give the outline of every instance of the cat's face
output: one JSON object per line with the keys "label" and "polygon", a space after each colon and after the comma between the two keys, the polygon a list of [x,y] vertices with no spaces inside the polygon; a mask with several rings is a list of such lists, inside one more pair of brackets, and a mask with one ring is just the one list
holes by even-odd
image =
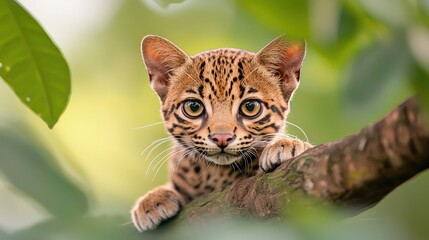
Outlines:
{"label": "cat's face", "polygon": [[162,113],[166,127],[169,132],[183,148],[192,149],[196,154],[214,163],[222,165],[230,164],[241,159],[252,159],[256,157],[258,148],[265,146],[278,133],[283,133],[290,99],[299,82],[299,71],[304,55],[305,49],[304,45],[288,45],[281,39],[276,39],[256,54],[241,50],[233,49],[219,49],[206,52],[190,57],[171,43],[159,37],[149,36],[144,39],[142,48],[144,59],[150,75],[152,86],[160,97],[162,104]]}

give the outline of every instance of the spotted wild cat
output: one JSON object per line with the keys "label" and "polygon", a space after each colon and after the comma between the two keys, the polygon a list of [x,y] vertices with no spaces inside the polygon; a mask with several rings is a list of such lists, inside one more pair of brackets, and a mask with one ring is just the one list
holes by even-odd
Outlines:
{"label": "spotted wild cat", "polygon": [[139,199],[131,211],[132,219],[136,228],[140,231],[156,228],[161,222],[176,215],[180,209],[196,197],[225,187],[238,179],[254,175],[258,170],[271,171],[281,163],[290,159],[312,146],[300,140],[287,137],[285,130],[286,118],[290,109],[289,103],[299,83],[301,66],[305,55],[305,43],[288,43],[281,37],[275,39],[257,53],[231,48],[213,50],[190,56],[166,39],[151,35],[145,37],[142,42],[142,52],[145,64],[149,74],[151,85],[160,98],[162,114],[166,128],[171,135],[175,146],[170,162],[170,182],[151,191]]}

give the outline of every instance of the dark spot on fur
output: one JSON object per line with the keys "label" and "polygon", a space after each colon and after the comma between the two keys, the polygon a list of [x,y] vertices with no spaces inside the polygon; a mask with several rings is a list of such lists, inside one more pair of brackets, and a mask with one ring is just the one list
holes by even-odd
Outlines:
{"label": "dark spot on fur", "polygon": [[251,135],[247,135],[243,137],[243,139],[247,139],[251,137]]}
{"label": "dark spot on fur", "polygon": [[295,157],[296,153],[296,145],[294,144],[292,144],[292,148],[291,153],[292,157]]}
{"label": "dark spot on fur", "polygon": [[183,173],[179,172],[177,173],[176,173],[178,177],[182,179],[183,181],[187,182],[187,178],[186,177]]}
{"label": "dark spot on fur", "polygon": [[203,84],[202,86],[201,84],[198,88],[198,91],[201,98],[204,98],[203,92],[204,88]]}
{"label": "dark spot on fur", "polygon": [[190,124],[190,122],[182,118],[176,113],[174,113],[174,115],[178,122],[182,124]]}
{"label": "dark spot on fur", "polygon": [[173,123],[173,130],[175,128],[179,128],[186,131],[186,130],[190,130],[191,128],[192,127],[187,127],[179,124]]}
{"label": "dark spot on fur", "polygon": [[197,94],[195,93],[197,92],[192,89],[187,89],[186,92],[190,93],[194,93]]}
{"label": "dark spot on fur", "polygon": [[192,200],[194,198],[183,188],[182,188],[175,183],[173,182],[174,189],[184,197],[188,202]]}
{"label": "dark spot on fur", "polygon": [[202,81],[203,77],[203,76],[205,68],[206,62],[202,62],[200,66],[200,72],[199,77]]}
{"label": "dark spot on fur", "polygon": [[244,86],[240,84],[239,88],[240,92],[240,93],[239,97],[242,98],[244,94],[245,90],[245,87]]}
{"label": "dark spot on fur", "polygon": [[[173,103],[170,108],[167,110],[163,110],[163,114],[165,119],[168,120],[169,120],[169,115],[173,112],[176,107],[175,103],[174,105]],[[179,106],[178,104],[177,106]]]}
{"label": "dark spot on fur", "polygon": [[[277,132],[279,129],[278,125],[277,127],[273,122],[272,124],[262,127],[251,127],[251,129],[253,129],[257,131],[261,131],[263,130],[271,127],[272,128]],[[258,135],[262,135],[265,133],[258,133]]]}
{"label": "dark spot on fur", "polygon": [[272,105],[270,108],[272,111],[276,113],[283,119],[283,115],[282,114],[278,109],[276,106]]}
{"label": "dark spot on fur", "polygon": [[203,188],[206,190],[210,192],[213,192],[215,189],[216,188],[210,185],[207,185]]}
{"label": "dark spot on fur", "polygon": [[190,169],[184,166],[182,166],[181,168],[185,174],[186,173],[189,171],[189,170]]}
{"label": "dark spot on fur", "polygon": [[270,120],[271,116],[272,115],[268,114],[267,115],[263,117],[263,118],[256,122],[258,124],[264,124],[268,122]]}
{"label": "dark spot on fur", "polygon": [[259,91],[253,88],[249,88],[248,93],[252,93],[257,92]]}
{"label": "dark spot on fur", "polygon": [[243,72],[243,68],[242,61],[241,59],[238,63],[238,71],[239,75],[238,78],[239,80],[243,80],[244,77]]}

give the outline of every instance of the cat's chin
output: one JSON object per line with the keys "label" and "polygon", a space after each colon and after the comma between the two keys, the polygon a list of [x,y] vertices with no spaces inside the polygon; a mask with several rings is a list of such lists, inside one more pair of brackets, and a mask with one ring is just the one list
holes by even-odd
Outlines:
{"label": "cat's chin", "polygon": [[232,163],[241,159],[241,156],[233,155],[226,153],[216,153],[218,154],[208,155],[205,156],[206,160],[214,163],[220,165],[228,165]]}

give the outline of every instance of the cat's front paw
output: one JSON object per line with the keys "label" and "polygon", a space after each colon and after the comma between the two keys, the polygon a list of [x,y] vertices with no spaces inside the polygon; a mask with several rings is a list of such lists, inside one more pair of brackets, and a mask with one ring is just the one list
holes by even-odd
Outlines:
{"label": "cat's front paw", "polygon": [[312,147],[309,143],[296,139],[290,139],[282,138],[271,144],[266,147],[263,151],[260,157],[259,162],[260,170],[261,168],[264,172],[268,172],[272,171],[276,168],[282,163],[300,154],[306,150]]}
{"label": "cat's front paw", "polygon": [[139,199],[131,211],[132,218],[134,226],[140,231],[155,229],[162,221],[170,218],[176,215],[180,208],[180,203],[176,193],[172,191],[165,188],[161,187],[150,192],[144,196]]}

